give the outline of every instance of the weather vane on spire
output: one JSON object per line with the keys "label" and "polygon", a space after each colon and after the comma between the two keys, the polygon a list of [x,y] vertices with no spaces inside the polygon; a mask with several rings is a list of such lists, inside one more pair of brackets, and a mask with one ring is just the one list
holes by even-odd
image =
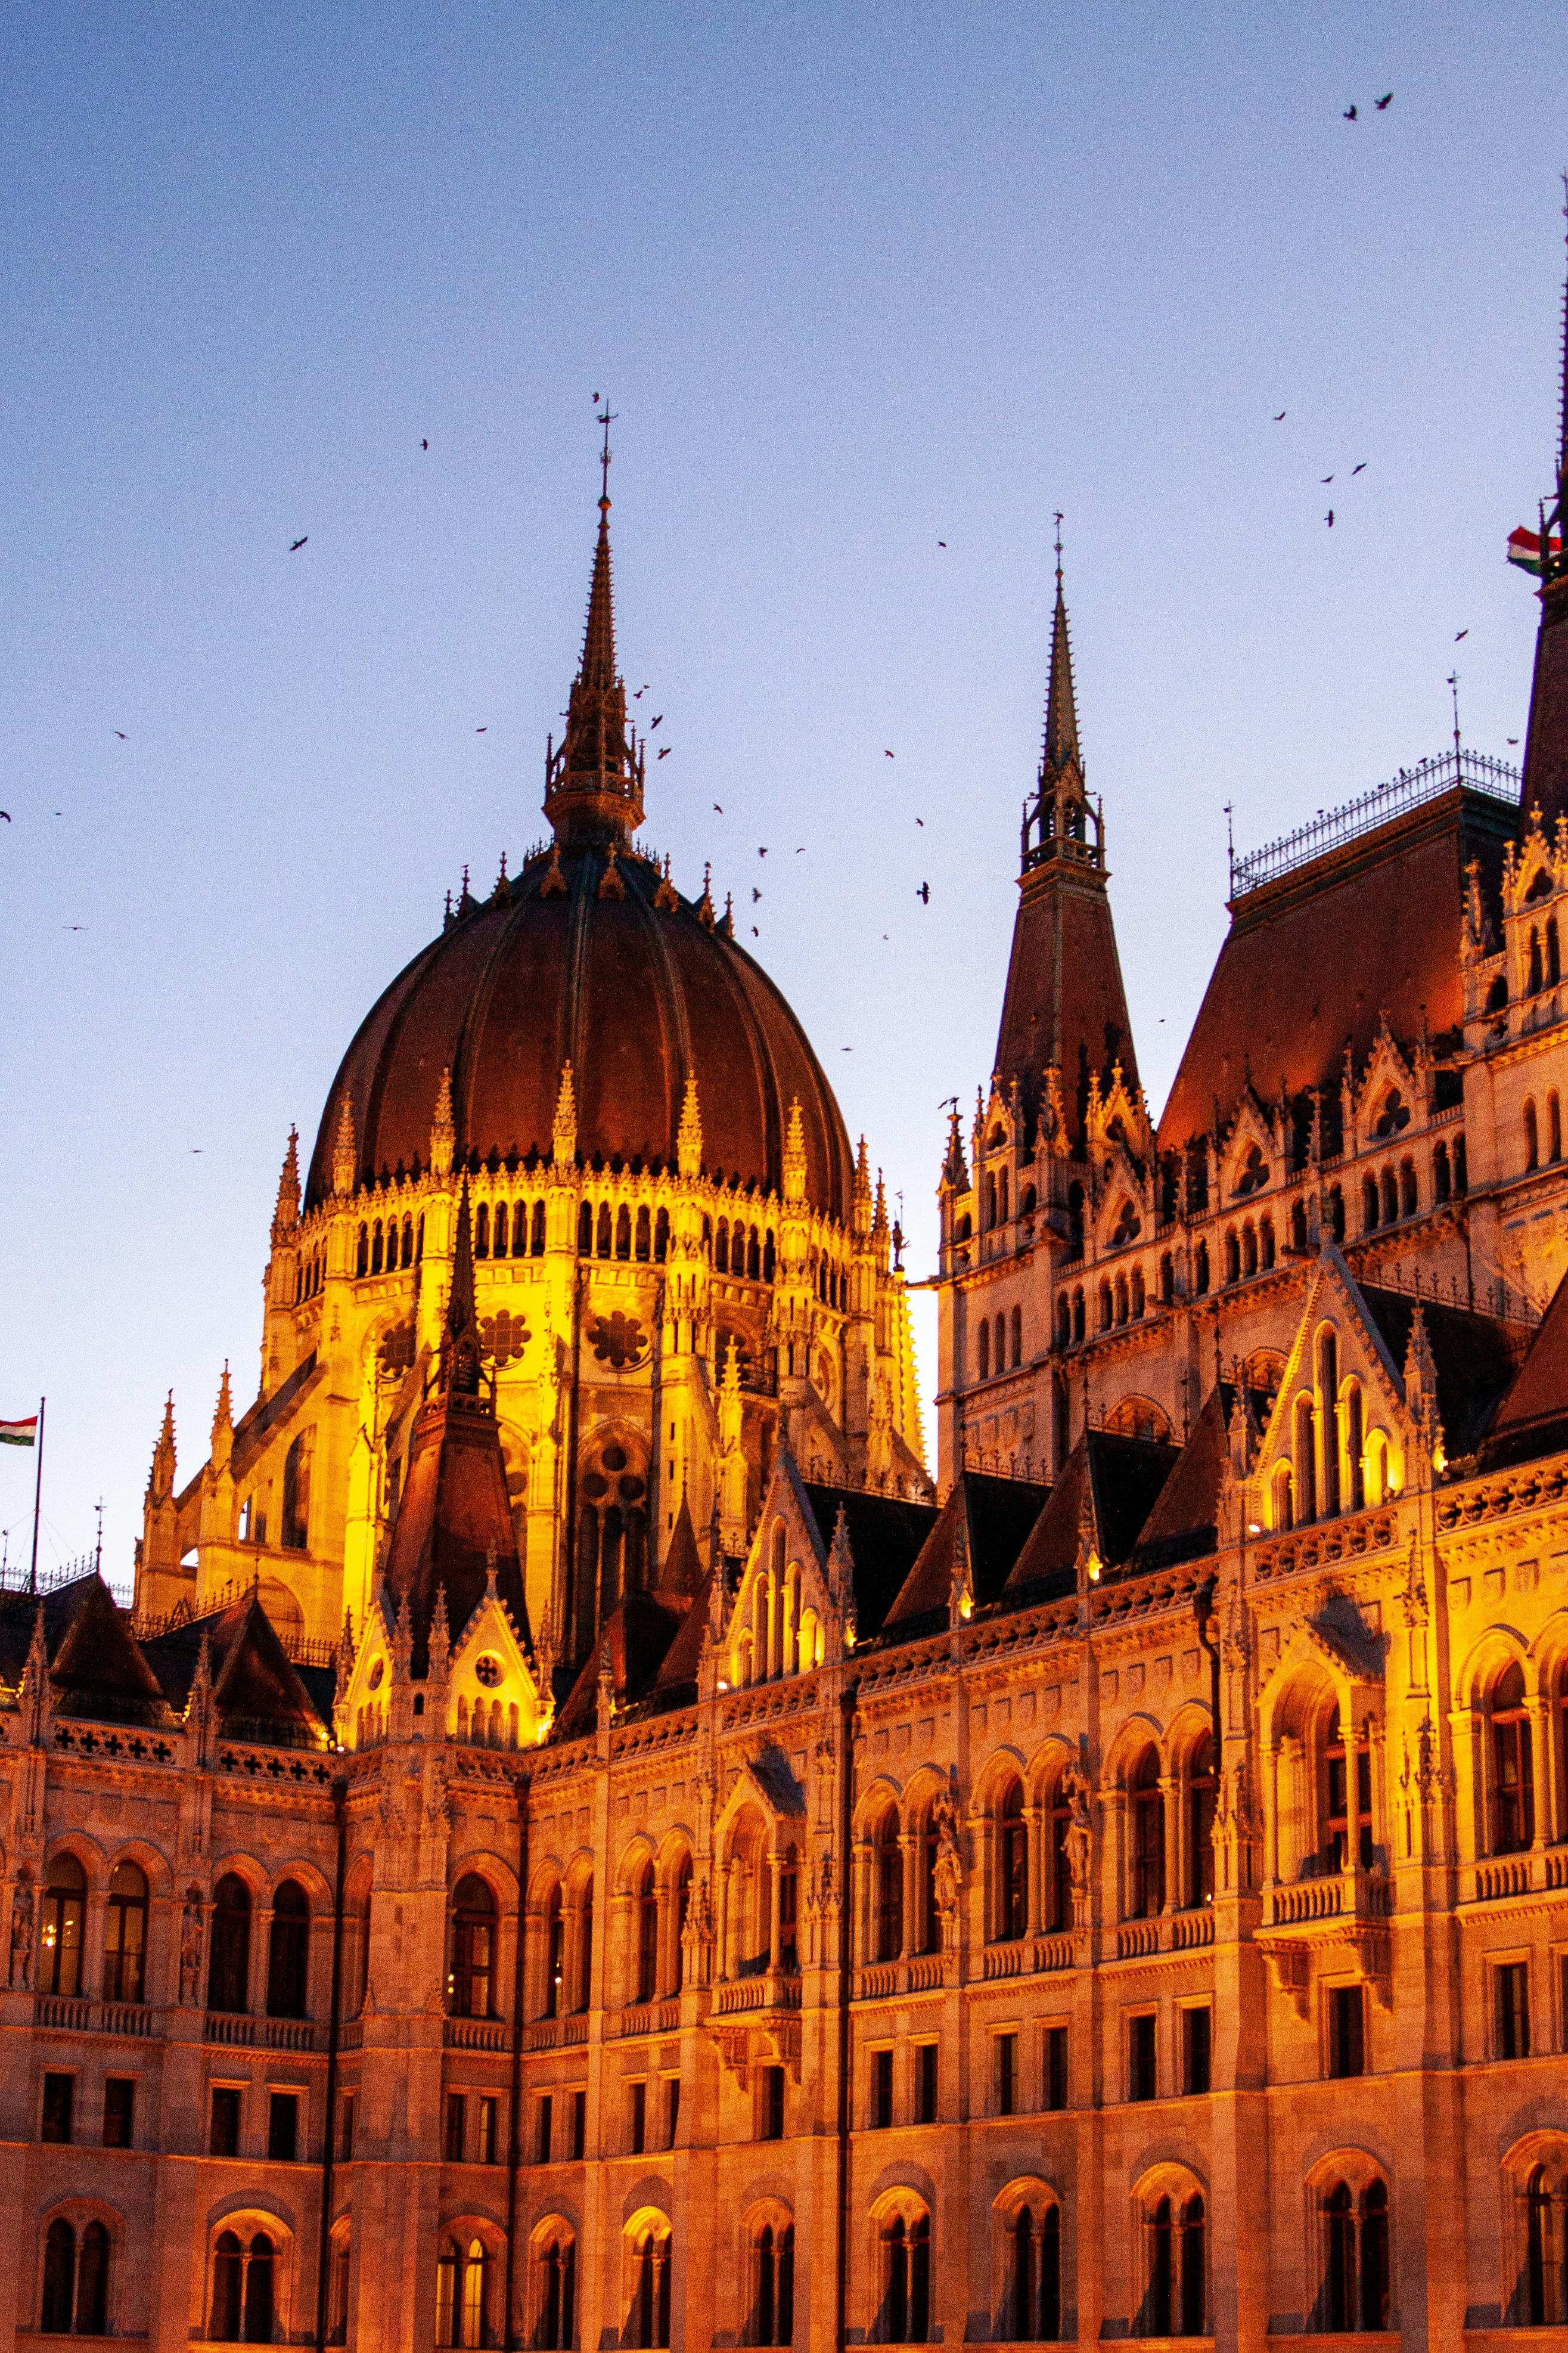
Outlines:
{"label": "weather vane on spire", "polygon": [[606,399],[604,411],[596,419],[603,426],[604,431],[601,457],[602,475],[602,502],[608,506],[608,472],[612,459],[609,436],[609,428],[619,414],[610,412]]}
{"label": "weather vane on spire", "polygon": [[1056,511],[1054,516],[1056,530],[1055,546],[1057,583],[1059,590],[1062,584],[1062,549],[1061,526],[1063,519],[1063,511]]}
{"label": "weather vane on spire", "polygon": [[1457,760],[1461,757],[1461,740],[1458,690],[1459,677],[1457,669],[1449,674],[1447,682],[1450,685],[1453,713],[1453,735]]}

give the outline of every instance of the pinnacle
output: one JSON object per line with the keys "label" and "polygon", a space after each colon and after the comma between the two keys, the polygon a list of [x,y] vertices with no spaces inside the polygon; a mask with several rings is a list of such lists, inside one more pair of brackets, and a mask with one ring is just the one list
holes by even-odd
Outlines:
{"label": "pinnacle", "polygon": [[1041,776],[1055,774],[1068,765],[1079,765],[1080,758],[1069,628],[1059,569],[1053,621],[1052,643]]}

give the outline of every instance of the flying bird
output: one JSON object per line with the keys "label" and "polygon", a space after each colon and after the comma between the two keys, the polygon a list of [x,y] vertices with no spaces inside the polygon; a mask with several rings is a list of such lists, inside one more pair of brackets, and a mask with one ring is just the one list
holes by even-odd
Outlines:
{"label": "flying bird", "polygon": [[757,903],[761,900],[762,894],[760,889],[753,886],[752,895],[753,904]]}
{"label": "flying bird", "polygon": [[1365,470],[1367,461],[1362,461],[1352,470],[1352,477]]}
{"label": "flying bird", "polygon": [[668,755],[671,746],[668,744],[659,748],[657,757],[660,760]]}
{"label": "flying bird", "polygon": [[754,924],[752,928],[752,935],[754,937],[760,937],[760,934],[757,927]]}
{"label": "flying bird", "polygon": [[723,814],[721,805],[716,804],[712,804],[715,813]]}
{"label": "flying bird", "polygon": [[1331,473],[1330,477],[1321,478],[1321,485],[1326,486],[1333,480],[1334,477]]}
{"label": "flying bird", "polygon": [[1334,522],[1334,510],[1329,510],[1325,519],[1327,525],[1331,528]]}
{"label": "flying bird", "polygon": [[128,740],[126,733],[122,731],[117,730],[112,731],[119,740],[123,741]]}
{"label": "flying bird", "polygon": [[1380,111],[1386,111],[1391,102],[1394,93],[1391,90],[1374,101],[1376,110]]}
{"label": "flying bird", "polygon": [[476,728],[475,732],[480,733],[488,732],[488,727],[484,726],[480,726]]}
{"label": "flying bird", "polygon": [[1456,634],[1455,642],[1459,642],[1468,636],[1468,628],[1461,630]]}
{"label": "flying bird", "polygon": [[1342,119],[1352,122],[1358,121],[1359,117],[1359,110],[1353,103],[1350,108],[1344,111]]}
{"label": "flying bird", "polygon": [[917,826],[923,829],[923,819],[917,817],[916,820]]}
{"label": "flying bird", "polygon": [[82,931],[87,927],[78,924],[61,926],[64,930],[74,933]]}
{"label": "flying bird", "polygon": [[421,445],[422,450],[427,451],[429,447],[427,437],[421,439]]}
{"label": "flying bird", "polygon": [[634,691],[633,699],[640,699],[643,693],[647,691],[646,686]]}
{"label": "flying bird", "polygon": [[289,553],[299,552],[308,542],[308,535],[303,535],[291,543]]}
{"label": "flying bird", "polygon": [[947,544],[946,540],[940,540],[937,543],[939,547],[946,549]]}
{"label": "flying bird", "polygon": [[766,846],[760,846],[758,851],[759,858],[764,858],[768,853]]}
{"label": "flying bird", "polygon": [[795,852],[796,855],[805,854],[805,847],[803,844]]}
{"label": "flying bird", "polygon": [[889,749],[885,751],[884,756],[892,759],[895,755],[893,752]]}
{"label": "flying bird", "polygon": [[11,813],[0,809],[0,818],[8,822],[12,822]]}
{"label": "flying bird", "polygon": [[1279,412],[1274,417],[1273,421],[1283,421],[1288,412]]}
{"label": "flying bird", "polygon": [[929,904],[930,897],[930,886],[928,881],[922,881],[918,890],[917,894],[921,897],[922,903]]}
{"label": "flying bird", "polygon": [[1515,738],[1506,739],[1507,744],[1511,746],[1517,745],[1519,739]]}
{"label": "flying bird", "polygon": [[854,1050],[852,1047],[848,1046],[845,1046],[840,1050],[846,1052],[848,1052]]}

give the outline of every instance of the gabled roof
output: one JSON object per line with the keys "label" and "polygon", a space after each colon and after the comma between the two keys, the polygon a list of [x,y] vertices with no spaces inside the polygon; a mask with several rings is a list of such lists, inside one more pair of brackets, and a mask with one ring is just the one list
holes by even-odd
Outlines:
{"label": "gabled roof", "polygon": [[[1235,1399],[1234,1385],[1221,1382],[1211,1390],[1159,1493],[1135,1546],[1131,1565],[1138,1572],[1170,1567],[1212,1551],[1217,1539],[1218,1500],[1229,1458],[1229,1418]],[[1267,1419],[1268,1400],[1257,1392],[1253,1393],[1260,1428]]]}
{"label": "gabled roof", "polygon": [[802,1488],[818,1532],[824,1555],[830,1549],[840,1508],[844,1511],[852,1558],[858,1640],[865,1641],[879,1631],[938,1516],[935,1506],[858,1490],[802,1482]]}
{"label": "gabled roof", "polygon": [[1485,1468],[1499,1467],[1568,1448],[1568,1278],[1563,1277],[1520,1367],[1500,1405],[1485,1440],[1482,1458]]}
{"label": "gabled roof", "polygon": [[650,1696],[683,1629],[696,1613],[692,1599],[675,1592],[636,1590],[624,1594],[603,1628],[594,1649],[583,1664],[552,1728],[560,1738],[580,1737],[595,1728],[601,1662],[607,1655],[616,1709],[624,1713]]}
{"label": "gabled roof", "polygon": [[[118,1710],[151,1708],[160,1719],[163,1715],[163,1694],[159,1683],[101,1577],[95,1574],[64,1589],[73,1597],[74,1606],[50,1656],[50,1677],[66,1713],[89,1715],[105,1702]],[[46,1610],[46,1643],[48,1640],[48,1614]]]}
{"label": "gabled roof", "polygon": [[1521,1328],[1487,1314],[1361,1282],[1358,1286],[1369,1314],[1396,1366],[1403,1372],[1415,1308],[1419,1305],[1437,1373],[1437,1402],[1447,1453],[1455,1458],[1471,1453],[1480,1442],[1495,1408],[1511,1383],[1524,1350],[1526,1337]]}
{"label": "gabled roof", "polygon": [[884,1621],[885,1630],[896,1629],[905,1640],[924,1628],[916,1621],[946,1623],[961,1529],[967,1547],[967,1564],[974,1607],[983,1607],[997,1599],[1030,1531],[1048,1498],[1049,1485],[964,1471],[956,1481]]}
{"label": "gabled roof", "polygon": [[1081,1534],[1087,1525],[1103,1567],[1115,1569],[1128,1563],[1142,1529],[1178,1459],[1180,1450],[1169,1442],[1091,1428],[1081,1434],[1005,1582],[1005,1598],[1016,1605],[1072,1589]]}
{"label": "gabled roof", "polygon": [[189,1701],[205,1639],[207,1644],[214,1703],[220,1720],[236,1738],[246,1736],[240,1726],[256,1727],[257,1736],[266,1738],[265,1725],[320,1739],[331,1726],[330,1697],[324,1711],[289,1660],[257,1592],[252,1591],[205,1618],[194,1620],[142,1643],[141,1649],[173,1709],[183,1714]]}

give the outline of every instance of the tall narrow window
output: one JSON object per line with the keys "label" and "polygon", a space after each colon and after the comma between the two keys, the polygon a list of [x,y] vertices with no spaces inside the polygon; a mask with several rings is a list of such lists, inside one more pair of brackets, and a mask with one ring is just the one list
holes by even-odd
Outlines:
{"label": "tall narrow window", "polygon": [[279,2018],[300,2019],[306,2015],[310,1906],[304,1890],[295,1880],[286,1880],[278,1887],[273,1899],[273,1914],[268,1940],[268,2015]]}
{"label": "tall narrow window", "polygon": [[1028,1905],[1027,1842],[1022,1783],[1015,1779],[1008,1787],[999,1810],[998,1825],[996,1935],[1003,1939],[1016,1939],[1026,1934]]}
{"label": "tall narrow window", "polygon": [[83,2229],[79,2248],[76,2298],[75,2334],[100,2336],[107,2332],[110,2237],[104,2222],[90,2219]]}
{"label": "tall narrow window", "polygon": [[496,1912],[494,1896],[486,1881],[471,1873],[458,1882],[453,1900],[448,1997],[453,2016],[483,2018],[492,2015],[492,1983],[495,1954]]}
{"label": "tall narrow window", "polygon": [[1538,2327],[1562,2323],[1568,2316],[1568,2298],[1565,2294],[1562,2205],[1545,2168],[1539,2167],[1531,2174],[1526,2191],[1526,2258],[1524,2285],[1524,2316],[1528,2324]]}
{"label": "tall narrow window", "polygon": [[1162,1912],[1164,1902],[1164,1798],[1160,1787],[1160,1766],[1157,1753],[1150,1748],[1140,1760],[1130,1783],[1131,1869],[1129,1909],[1131,1917],[1151,1917]]}
{"label": "tall narrow window", "polygon": [[1214,1894],[1214,1857],[1213,1836],[1216,1793],[1215,1749],[1213,1734],[1205,1735],[1192,1757],[1187,1778],[1187,1904],[1190,1908],[1212,1904]]}
{"label": "tall narrow window", "polygon": [[1330,1744],[1326,1751],[1326,1864],[1331,1871],[1347,1869],[1353,1856],[1355,1867],[1370,1871],[1373,1858],[1371,1766],[1371,1752],[1363,1738],[1355,1747],[1354,1807],[1351,1802],[1351,1776],[1347,1747],[1342,1739]]}
{"label": "tall narrow window", "polygon": [[1531,1727],[1525,1706],[1522,1672],[1517,1661],[1510,1664],[1494,1685],[1489,1698],[1492,1852],[1501,1853],[1530,1848],[1534,1835],[1532,1757]]}
{"label": "tall narrow window", "polygon": [[69,2334],[72,2328],[75,2303],[76,2257],[76,2234],[70,2222],[58,2217],[48,2227],[45,2236],[40,2326],[45,2334]]}
{"label": "tall narrow window", "polygon": [[584,1883],[578,1899],[574,1996],[574,2010],[578,2012],[586,2011],[590,2006],[592,1988],[594,1916],[594,1895],[592,1878]]}
{"label": "tall narrow window", "polygon": [[556,1883],[552,1888],[546,1904],[544,1924],[544,1978],[541,2014],[548,2020],[560,2015],[563,2008],[563,1977],[564,1948],[563,1902],[560,1883]]}
{"label": "tall narrow window", "polygon": [[250,1891],[237,1874],[229,1873],[221,1878],[214,1894],[207,2005],[211,2010],[240,2013],[247,2010],[251,1907]]}
{"label": "tall narrow window", "polygon": [[1337,1337],[1331,1330],[1320,1335],[1318,1348],[1318,1390],[1322,1419],[1321,1506],[1324,1516],[1335,1516],[1341,1508],[1339,1465],[1339,1385]]}
{"label": "tall narrow window", "polygon": [[1539,1124],[1536,1106],[1532,1099],[1527,1099],[1523,1106],[1522,1122],[1525,1168],[1528,1173],[1539,1167],[1540,1156]]}
{"label": "tall narrow window", "polygon": [[1144,2333],[1155,2337],[1170,2337],[1175,2314],[1174,2243],[1172,2200],[1164,2196],[1157,2201],[1148,2221],[1149,2246],[1149,2283],[1146,2301],[1147,2323]]}
{"label": "tall narrow window", "polygon": [[1497,2053],[1500,2059],[1515,2060],[1529,2057],[1531,2046],[1528,1963],[1521,1961],[1500,1966],[1494,1971]]}
{"label": "tall narrow window", "polygon": [[107,2001],[138,2005],[143,2002],[148,1890],[145,1876],[135,1863],[124,1860],[115,1866],[110,1875],[105,1924],[104,1998]]}
{"label": "tall narrow window", "polygon": [[1373,2180],[1363,2193],[1359,2327],[1365,2332],[1382,2332],[1389,2328],[1391,2276],[1387,2188],[1381,2180]]}
{"label": "tall narrow window", "polygon": [[1330,1990],[1329,2026],[1330,2074],[1340,2079],[1362,2075],[1365,2068],[1363,1988],[1358,1983],[1333,1987]]}
{"label": "tall narrow window", "polygon": [[1304,1396],[1298,1399],[1295,1409],[1295,1517],[1300,1524],[1309,1524],[1317,1518],[1316,1449],[1316,1414],[1314,1403],[1310,1397]]}
{"label": "tall narrow window", "polygon": [[1073,1926],[1073,1887],[1068,1834],[1072,1824],[1072,1808],[1065,1774],[1056,1784],[1048,1811],[1050,1926],[1057,1931],[1066,1931]]}
{"label": "tall narrow window", "polygon": [[652,1861],[644,1863],[634,1894],[637,1938],[636,1999],[640,2004],[651,2001],[657,1992],[658,1905]]}
{"label": "tall narrow window", "polygon": [[1179,2315],[1179,2334],[1189,2337],[1205,2334],[1206,2295],[1206,2240],[1205,2200],[1196,2192],[1187,2200],[1182,2211]]}
{"label": "tall narrow window", "polygon": [[874,1957],[879,1963],[899,1958],[902,1949],[902,1863],[897,1811],[890,1808],[880,1818],[874,1831],[872,1853],[875,1910],[874,1933]]}
{"label": "tall narrow window", "polygon": [[48,1865],[42,1907],[42,1936],[39,1991],[71,1999],[79,1989],[86,1889],[85,1874],[79,1861],[68,1852],[57,1855]]}
{"label": "tall narrow window", "polygon": [[1353,2196],[1348,2184],[1341,2180],[1324,2200],[1326,2273],[1324,2301],[1326,2327],[1330,2333],[1346,2333],[1357,2327],[1357,2250]]}

